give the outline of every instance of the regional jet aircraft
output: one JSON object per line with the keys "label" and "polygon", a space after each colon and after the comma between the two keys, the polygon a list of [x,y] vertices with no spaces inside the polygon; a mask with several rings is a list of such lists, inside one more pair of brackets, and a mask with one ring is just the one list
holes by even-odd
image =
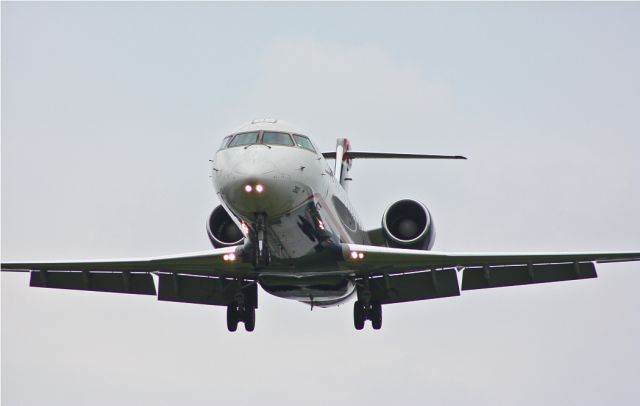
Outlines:
{"label": "regional jet aircraft", "polygon": [[[356,295],[352,314],[355,328],[361,330],[369,319],[374,329],[381,329],[383,305],[402,302],[458,296],[460,291],[593,278],[597,277],[595,263],[640,261],[640,252],[532,253],[448,253],[431,251],[435,238],[434,219],[424,203],[406,198],[391,204],[383,214],[381,228],[365,231],[348,197],[349,172],[353,162],[362,159],[467,159],[462,156],[425,155],[352,151],[348,139],[338,139],[335,151],[320,153],[307,134],[282,121],[267,119],[252,121],[225,137],[212,162],[212,176],[221,204],[212,210],[205,227],[214,249],[201,253],[141,259],[2,263],[2,271],[30,271],[30,286],[52,288],[150,295],[166,301],[226,306],[228,330],[235,331],[241,321],[247,331],[254,331],[259,286],[272,295],[322,307],[337,305]],[[462,272],[461,287],[456,272]]]}

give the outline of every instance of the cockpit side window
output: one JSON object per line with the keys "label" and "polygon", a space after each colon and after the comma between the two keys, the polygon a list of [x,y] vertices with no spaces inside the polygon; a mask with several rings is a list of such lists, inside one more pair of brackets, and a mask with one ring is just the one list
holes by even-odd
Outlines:
{"label": "cockpit side window", "polygon": [[219,149],[223,149],[227,147],[228,144],[232,137],[232,135],[229,135],[223,139],[222,143]]}
{"label": "cockpit side window", "polygon": [[256,132],[248,132],[244,133],[236,134],[227,147],[232,147],[239,146],[255,144],[258,139],[259,132],[255,131]]}
{"label": "cockpit side window", "polygon": [[300,147],[304,148],[311,151],[315,153],[316,151],[311,142],[307,137],[298,134],[294,134],[293,136],[297,145]]}
{"label": "cockpit side window", "polygon": [[294,143],[289,134],[280,132],[270,132],[264,131],[262,137],[262,143],[269,145],[277,145],[294,146]]}

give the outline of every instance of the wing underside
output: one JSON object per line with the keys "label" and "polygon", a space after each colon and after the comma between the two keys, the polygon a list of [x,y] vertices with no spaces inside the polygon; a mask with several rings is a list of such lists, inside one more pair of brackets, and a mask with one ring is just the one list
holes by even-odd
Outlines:
{"label": "wing underside", "polygon": [[[374,300],[384,304],[456,296],[462,291],[573,280],[597,278],[595,263],[640,261],[640,252],[596,253],[444,253],[361,245],[343,244],[343,260],[338,262],[339,269],[327,272],[335,276],[356,279],[359,295],[367,294]],[[157,295],[159,300],[216,305],[226,305],[233,302],[235,293],[243,291],[252,305],[257,308],[257,282],[262,272],[241,261],[228,261],[229,255],[237,253],[237,246],[201,253],[159,258],[97,261],[19,262],[2,263],[2,271],[30,271],[30,286],[39,287],[146,295]],[[458,271],[462,271],[462,286],[458,282]],[[273,273],[274,266],[265,269]]]}
{"label": "wing underside", "polygon": [[[345,245],[343,252],[345,260],[342,264],[343,270],[349,270],[358,280],[358,295],[369,295],[371,299],[384,304],[456,296],[460,295],[460,291],[534,284],[596,278],[595,263],[636,261],[640,260],[640,252],[597,253],[443,253],[360,245]],[[458,271],[462,271],[462,285],[460,289],[457,275]]]}
{"label": "wing underside", "polygon": [[257,287],[255,283],[257,275],[250,264],[243,263],[237,259],[229,262],[229,254],[236,254],[237,247],[228,247],[207,252],[168,257],[142,259],[38,262],[8,262],[2,264],[2,271],[30,272],[30,286],[35,287],[146,295],[157,295],[159,300],[214,305],[226,305],[233,302],[235,293],[243,289],[246,298],[257,308]]}

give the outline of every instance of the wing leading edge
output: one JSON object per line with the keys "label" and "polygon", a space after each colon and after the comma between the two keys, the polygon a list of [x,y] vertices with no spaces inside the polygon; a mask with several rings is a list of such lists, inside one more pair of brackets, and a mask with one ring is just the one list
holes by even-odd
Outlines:
{"label": "wing leading edge", "polygon": [[454,267],[493,266],[523,265],[532,264],[550,264],[584,262],[610,263],[615,262],[640,261],[640,252],[586,252],[564,253],[447,253],[432,251],[427,251],[352,244],[345,244],[343,251],[347,259],[349,251],[361,252],[366,256],[363,261],[352,260],[348,262],[349,266],[354,267],[358,271],[368,272],[368,270],[376,274],[409,272],[415,270]]}
{"label": "wing leading edge", "polygon": [[237,261],[224,261],[225,255],[236,254],[237,247],[228,247],[204,252],[162,257],[127,259],[101,260],[56,261],[26,262],[2,262],[2,272],[54,271],[103,272],[128,272],[147,273],[151,272],[168,273],[175,273],[192,275],[222,277],[238,277],[249,278],[254,277],[251,265]]}

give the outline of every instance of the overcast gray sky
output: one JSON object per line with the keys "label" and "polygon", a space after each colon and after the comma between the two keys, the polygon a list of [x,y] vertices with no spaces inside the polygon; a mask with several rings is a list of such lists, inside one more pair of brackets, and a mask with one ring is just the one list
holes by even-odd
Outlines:
{"label": "overcast gray sky", "polygon": [[[467,154],[467,162],[355,162],[351,197],[367,227],[377,228],[386,205],[405,197],[420,199],[430,207],[439,231],[434,249],[448,251],[640,250],[640,203],[640,3],[484,4],[363,3],[359,4],[81,3],[2,3],[2,260],[140,257],[207,250],[206,217],[218,203],[209,178],[209,161],[224,134],[254,117],[273,116],[299,124],[325,150],[332,150],[337,137],[349,137],[356,150]],[[224,308],[162,302],[146,297],[28,288],[27,274],[2,274],[2,405],[225,404],[504,404],[638,404],[640,357],[640,264],[600,265],[597,280],[469,292],[462,297],[385,306],[383,330],[354,331],[351,304],[318,310],[261,293],[255,333],[227,333]]]}

